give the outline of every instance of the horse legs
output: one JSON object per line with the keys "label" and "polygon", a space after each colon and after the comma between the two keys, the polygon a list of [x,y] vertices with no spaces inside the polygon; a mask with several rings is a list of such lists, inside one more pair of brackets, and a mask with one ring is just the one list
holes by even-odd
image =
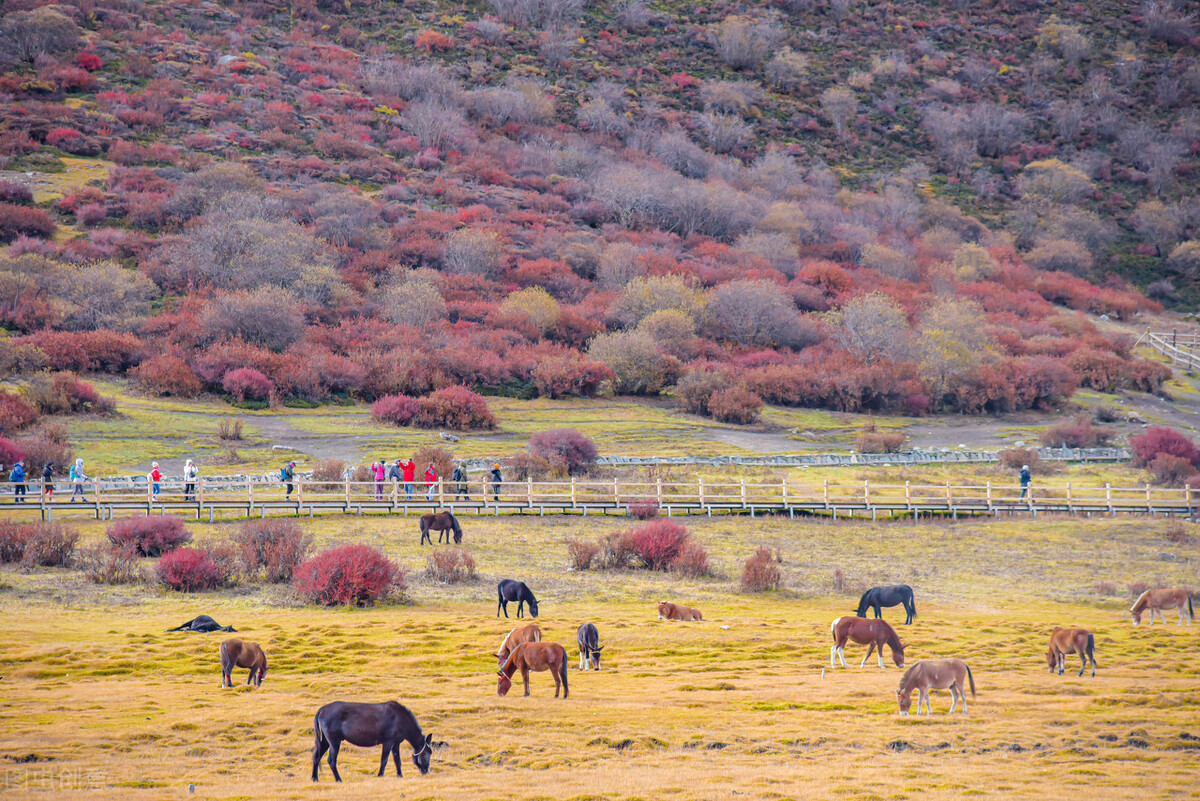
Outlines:
{"label": "horse legs", "polygon": [[526,697],[530,696],[529,673],[529,668],[526,666],[522,668],[522,676],[524,684],[524,696]]}
{"label": "horse legs", "polygon": [[313,754],[312,781],[318,781],[319,764],[321,759],[329,748],[329,742],[322,737],[320,744],[314,747]]}
{"label": "horse legs", "polygon": [[[401,761],[399,747],[399,740],[393,743],[391,752],[398,777],[402,777]],[[386,765],[386,755],[384,762]]]}
{"label": "horse legs", "polygon": [[588,670],[590,660],[588,659],[584,649],[580,649],[580,670],[583,671]]}
{"label": "horse legs", "polygon": [[1088,662],[1088,658],[1086,654],[1086,648],[1080,651],[1081,663],[1081,667],[1077,677],[1082,677],[1087,667]]}
{"label": "horse legs", "polygon": [[880,604],[876,604],[874,607],[874,614],[877,619],[882,617],[881,612],[881,608],[882,608]]}
{"label": "horse legs", "polygon": [[[957,687],[957,682],[950,685],[949,689],[951,696],[951,707],[947,715],[953,715],[954,712],[957,706],[957,701],[959,693]],[[965,697],[964,699],[964,709],[965,707]]]}
{"label": "horse legs", "polygon": [[841,663],[842,667],[848,667],[845,661],[844,656],[844,644],[837,646],[837,651],[838,657]]}
{"label": "horse legs", "polygon": [[397,744],[395,743],[389,743],[385,741],[382,745],[381,754],[381,762],[377,777],[383,777],[387,764],[388,760],[391,755],[392,748]]}
{"label": "horse legs", "polygon": [[918,714],[921,714],[921,704],[924,703],[925,707],[925,714],[932,714],[930,702],[930,695],[927,688],[921,688],[919,691],[918,706]]}
{"label": "horse legs", "polygon": [[518,603],[517,618],[522,618],[523,616],[524,604],[524,600],[519,600]]}
{"label": "horse legs", "polygon": [[552,666],[551,667],[550,671],[553,677],[556,687],[555,692],[555,698],[559,697],[562,682],[560,676],[560,671]]}
{"label": "horse legs", "polygon": [[329,742],[327,761],[333,774],[335,781],[340,783],[342,780],[337,769],[337,760],[340,747],[340,741]]}
{"label": "horse legs", "polygon": [[1057,675],[1062,675],[1065,670],[1065,652],[1061,651],[1056,651]]}
{"label": "horse legs", "polygon": [[[868,650],[861,663],[860,662],[860,667],[864,667],[867,660],[875,649],[877,644],[873,642],[869,644]],[[880,661],[880,667],[882,667],[882,648],[879,649]]]}
{"label": "horse legs", "polygon": [[419,544],[424,545],[427,541],[432,546],[432,541],[428,531],[423,530],[421,540]]}
{"label": "horse legs", "polygon": [[508,618],[507,607],[507,602],[502,599],[498,602],[498,604],[496,616],[499,617],[502,607],[504,612],[505,617]]}

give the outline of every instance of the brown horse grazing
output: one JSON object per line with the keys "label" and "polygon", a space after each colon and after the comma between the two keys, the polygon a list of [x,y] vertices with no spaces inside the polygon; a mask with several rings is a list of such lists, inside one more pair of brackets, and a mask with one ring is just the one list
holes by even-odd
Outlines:
{"label": "brown horse grazing", "polygon": [[698,609],[669,602],[660,602],[658,605],[658,611],[659,619],[667,620],[686,621],[703,621],[702,614]]}
{"label": "brown horse grazing", "polygon": [[1133,625],[1137,626],[1141,620],[1142,613],[1148,609],[1150,613],[1150,620],[1149,625],[1153,625],[1156,611],[1165,626],[1166,622],[1162,612],[1166,609],[1177,609],[1179,614],[1179,625],[1184,625],[1185,619],[1189,626],[1194,618],[1190,591],[1182,588],[1175,589],[1156,589],[1146,590],[1135,602],[1129,611]]}
{"label": "brown horse grazing", "polygon": [[556,685],[555,698],[561,689],[563,699],[568,698],[567,661],[566,650],[561,644],[542,642],[524,642],[515,647],[498,672],[497,694],[504,697],[512,686],[512,677],[517,670],[521,671],[526,697],[530,696],[529,683],[529,672],[550,670]]}
{"label": "brown horse grazing", "polygon": [[455,516],[450,511],[423,515],[420,519],[421,540],[420,545],[428,541],[432,545],[430,534],[431,530],[439,532],[439,544],[445,539],[445,544],[450,544],[450,532],[452,531],[455,545],[462,542],[462,529]]}
{"label": "brown horse grazing", "polygon": [[840,658],[843,667],[847,667],[844,657],[844,648],[848,639],[870,646],[860,665],[864,666],[871,653],[877,649],[880,669],[884,667],[882,649],[885,644],[891,648],[893,660],[897,667],[904,668],[904,647],[894,629],[881,618],[862,618],[854,616],[843,616],[834,620],[831,626],[834,643],[830,650],[831,658],[831,667],[836,667],[835,658]]}
{"label": "brown horse grazing", "polygon": [[222,675],[222,688],[233,687],[232,680],[232,670],[237,667],[249,668],[249,673],[247,685],[253,683],[256,687],[260,686],[267,672],[267,662],[264,652],[257,643],[245,642],[240,639],[234,638],[222,641],[219,647]]}
{"label": "brown horse grazing", "polygon": [[929,689],[951,689],[952,703],[949,715],[954,713],[957,699],[962,699],[962,713],[966,714],[965,689],[968,683],[974,700],[975,686],[969,666],[961,659],[921,660],[907,670],[901,679],[897,692],[900,714],[907,715],[911,705],[911,694],[914,689],[919,690],[918,705],[918,714],[921,714],[922,701],[928,714],[932,714],[929,699]]}
{"label": "brown horse grazing", "polygon": [[362,747],[383,746],[378,776],[382,777],[390,754],[393,759],[398,777],[402,776],[399,749],[400,741],[407,741],[412,750],[412,760],[422,775],[428,773],[433,743],[433,735],[424,735],[412,712],[398,702],[389,701],[381,703],[333,702],[320,708],[314,718],[315,744],[312,755],[312,781],[317,781],[321,757],[328,751],[328,762],[336,782],[342,781],[337,768],[337,760],[343,740]]}
{"label": "brown horse grazing", "polygon": [[1090,659],[1093,678],[1097,665],[1094,655],[1094,636],[1086,629],[1075,629],[1055,628],[1051,634],[1047,656],[1047,661],[1050,673],[1063,674],[1065,669],[1065,655],[1076,654],[1081,657],[1081,666],[1078,676],[1082,677]]}
{"label": "brown horse grazing", "polygon": [[527,642],[540,642],[542,638],[542,631],[536,623],[515,628],[506,636],[496,654],[498,661],[498,667],[502,667],[511,653],[519,644]]}

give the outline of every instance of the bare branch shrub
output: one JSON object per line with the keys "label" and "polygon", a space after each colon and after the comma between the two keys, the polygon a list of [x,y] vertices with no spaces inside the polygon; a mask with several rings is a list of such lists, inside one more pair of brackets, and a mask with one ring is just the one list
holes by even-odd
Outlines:
{"label": "bare branch shrub", "polygon": [[713,45],[721,59],[735,69],[754,68],[768,58],[785,33],[774,21],[756,20],[741,16],[729,16],[722,21],[712,39]]}

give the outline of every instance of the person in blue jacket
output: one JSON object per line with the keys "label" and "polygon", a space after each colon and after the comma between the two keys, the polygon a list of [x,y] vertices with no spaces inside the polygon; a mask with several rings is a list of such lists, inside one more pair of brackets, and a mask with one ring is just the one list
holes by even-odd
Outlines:
{"label": "person in blue jacket", "polygon": [[26,483],[27,478],[23,462],[18,460],[12,469],[10,475],[10,480],[14,485],[14,497],[16,503],[24,503],[27,488]]}

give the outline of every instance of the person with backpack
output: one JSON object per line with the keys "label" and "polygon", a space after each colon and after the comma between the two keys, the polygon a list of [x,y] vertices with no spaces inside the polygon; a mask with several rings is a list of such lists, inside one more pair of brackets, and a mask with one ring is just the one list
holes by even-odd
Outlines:
{"label": "person with backpack", "polygon": [[14,485],[14,499],[15,503],[24,503],[26,492],[26,475],[22,459],[18,460],[12,468],[9,478]]}
{"label": "person with backpack", "polygon": [[402,479],[401,459],[396,459],[394,463],[388,470],[387,479],[395,484],[399,484]]}
{"label": "person with backpack", "polygon": [[1028,492],[1031,481],[1031,475],[1028,464],[1022,466],[1019,474],[1019,478],[1021,489],[1020,498],[1024,499]]}
{"label": "person with backpack", "polygon": [[456,485],[456,489],[455,500],[464,499],[469,501],[469,496],[466,473],[460,464],[456,464],[452,476],[452,480]]}
{"label": "person with backpack", "polygon": [[73,485],[73,490],[70,502],[74,503],[77,496],[85,503],[87,502],[84,492],[84,482],[88,479],[84,472],[84,460],[81,458],[77,458],[69,471],[69,477]]}
{"label": "person with backpack", "polygon": [[426,499],[432,502],[437,482],[437,475],[433,464],[429,463],[424,474],[425,485],[427,488]]}
{"label": "person with backpack", "polygon": [[54,463],[51,461],[44,466],[42,473],[42,489],[43,501],[52,501],[54,491],[53,478],[53,471]]}
{"label": "person with backpack", "polygon": [[192,459],[187,459],[185,463],[184,472],[184,501],[190,501],[195,500],[196,483],[198,476],[198,469]]}
{"label": "person with backpack", "polygon": [[402,466],[402,475],[405,486],[406,500],[411,502],[415,478],[415,472],[416,466],[410,457]]}
{"label": "person with backpack", "polygon": [[152,501],[156,501],[160,491],[160,484],[162,477],[158,462],[152,462],[152,469],[148,475],[148,480],[150,481],[152,497]]}
{"label": "person with backpack", "polygon": [[502,481],[502,477],[500,469],[500,463],[495,463],[490,475],[494,501],[499,502],[498,494]]}
{"label": "person with backpack", "polygon": [[280,475],[281,481],[285,482],[286,486],[285,501],[290,501],[290,497],[294,490],[294,471],[295,465],[294,461],[289,461],[281,470]]}

